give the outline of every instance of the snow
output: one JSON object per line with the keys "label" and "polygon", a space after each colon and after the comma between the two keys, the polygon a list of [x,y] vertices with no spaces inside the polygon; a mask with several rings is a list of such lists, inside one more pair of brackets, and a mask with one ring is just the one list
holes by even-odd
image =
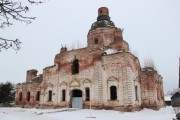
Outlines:
{"label": "snow", "polygon": [[171,97],[173,96],[165,96],[165,101],[171,101]]}
{"label": "snow", "polygon": [[106,54],[113,54],[119,52],[119,51],[112,49],[108,49],[104,51]]}
{"label": "snow", "polygon": [[0,120],[87,120],[91,119],[98,120],[172,120],[172,118],[175,118],[175,113],[172,107],[167,107],[165,108],[161,108],[161,109],[157,111],[149,109],[144,109],[140,111],[132,112],[124,112],[109,110],[91,110],[91,114],[92,116],[90,118],[90,110],[88,109],[72,109],[68,108],[60,109],[39,109],[31,108],[33,109],[21,108],[0,108]]}

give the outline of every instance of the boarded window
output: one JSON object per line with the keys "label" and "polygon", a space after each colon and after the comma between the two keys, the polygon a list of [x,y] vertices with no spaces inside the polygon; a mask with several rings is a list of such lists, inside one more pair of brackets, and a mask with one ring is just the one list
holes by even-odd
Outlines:
{"label": "boarded window", "polygon": [[29,103],[30,99],[30,92],[27,92],[27,96],[26,99]]}
{"label": "boarded window", "polygon": [[52,90],[49,90],[48,95],[48,101],[52,101]]}
{"label": "boarded window", "polygon": [[66,90],[62,90],[62,101],[66,101]]}
{"label": "boarded window", "polygon": [[80,60],[76,59],[73,61],[72,68],[72,74],[78,74],[79,72],[79,61]]}
{"label": "boarded window", "polygon": [[90,99],[90,92],[89,88],[86,88],[85,91],[86,95],[86,99],[84,100],[89,101]]}
{"label": "boarded window", "polygon": [[110,99],[113,100],[117,100],[117,90],[116,86],[111,86],[110,89]]}
{"label": "boarded window", "polygon": [[36,101],[40,101],[40,91],[37,91],[36,96]]}
{"label": "boarded window", "polygon": [[138,89],[136,85],[135,87],[135,93],[136,101],[138,101]]}
{"label": "boarded window", "polygon": [[20,92],[19,95],[19,101],[22,101],[22,92]]}

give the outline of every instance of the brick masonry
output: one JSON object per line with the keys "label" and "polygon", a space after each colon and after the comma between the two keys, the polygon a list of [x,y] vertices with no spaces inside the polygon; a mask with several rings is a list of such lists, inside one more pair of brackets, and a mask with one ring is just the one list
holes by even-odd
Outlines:
{"label": "brick masonry", "polygon": [[[55,57],[54,61],[54,65],[47,67],[43,69],[43,74],[37,75],[37,70],[33,69],[27,71],[27,75],[26,82],[18,84],[16,88],[16,93],[15,100],[16,106],[29,107],[53,108],[57,108],[72,107],[72,99],[74,90],[79,90],[82,92],[83,108],[89,108],[90,102],[91,101],[92,108],[97,109],[112,109],[124,111],[130,111],[139,110],[143,108],[159,109],[159,108],[164,106],[164,101],[163,84],[162,77],[158,75],[157,71],[149,67],[145,68],[141,68],[138,58],[132,54],[129,50],[129,46],[127,42],[123,40],[122,32],[124,32],[119,28],[115,27],[114,23],[110,20],[108,8],[104,7],[98,9],[98,17],[96,22],[92,24],[91,28],[88,33],[87,40],[88,45],[84,48],[73,50],[68,51],[66,47],[62,47],[60,52]],[[78,71],[76,74],[72,74],[72,68],[74,64],[74,60],[78,60]],[[90,101],[86,100],[86,88],[90,88]],[[117,52],[109,54],[105,52],[108,50],[114,50]],[[112,86],[116,89],[114,93],[111,89]],[[63,90],[65,90],[65,96],[61,95]],[[38,97],[37,92],[40,92],[39,100],[36,98]],[[112,94],[116,94],[114,99],[111,98]],[[49,91],[52,91],[51,99],[49,98],[50,94]],[[65,97],[65,101],[63,101],[63,97]],[[28,97],[28,92],[30,94]]]}

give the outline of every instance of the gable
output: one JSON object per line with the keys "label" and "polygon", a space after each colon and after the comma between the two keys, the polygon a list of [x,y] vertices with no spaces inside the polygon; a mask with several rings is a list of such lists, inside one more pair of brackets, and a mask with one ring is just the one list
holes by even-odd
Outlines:
{"label": "gable", "polygon": [[69,84],[70,87],[80,87],[81,86],[79,81],[77,79],[73,79]]}

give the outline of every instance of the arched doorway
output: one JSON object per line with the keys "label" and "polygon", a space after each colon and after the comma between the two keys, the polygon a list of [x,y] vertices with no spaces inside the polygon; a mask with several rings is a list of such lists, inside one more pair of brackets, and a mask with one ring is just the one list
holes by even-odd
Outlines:
{"label": "arched doorway", "polygon": [[80,90],[74,89],[76,90],[72,90],[72,96],[71,94],[72,100],[72,108],[82,108],[83,107],[82,103],[83,105],[82,98],[82,91]]}

